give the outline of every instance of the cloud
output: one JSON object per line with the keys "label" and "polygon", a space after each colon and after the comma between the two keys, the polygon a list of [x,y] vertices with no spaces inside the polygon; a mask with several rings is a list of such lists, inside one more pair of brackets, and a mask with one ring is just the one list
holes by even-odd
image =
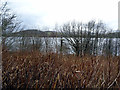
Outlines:
{"label": "cloud", "polygon": [[[19,15],[24,22],[26,24],[35,25],[47,25],[51,26],[55,24],[56,23],[61,24],[68,21],[73,20],[81,21],[86,22],[92,19],[101,20],[108,23],[113,21],[117,21],[118,15],[118,2],[119,0],[84,0],[9,0],[9,5],[15,13],[16,11],[17,15]],[[112,26],[113,25],[117,24],[117,22],[113,22]],[[115,29],[117,28],[116,26]],[[32,23],[33,22],[35,23]]]}

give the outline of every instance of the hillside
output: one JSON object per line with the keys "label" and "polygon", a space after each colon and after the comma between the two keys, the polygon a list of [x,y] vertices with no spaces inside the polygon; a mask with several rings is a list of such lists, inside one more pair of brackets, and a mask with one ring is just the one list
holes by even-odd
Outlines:
{"label": "hillside", "polygon": [[[10,36],[15,37],[24,37],[22,36],[29,37],[33,37],[31,36],[40,37],[61,37],[61,33],[60,32],[52,31],[42,31],[35,29],[27,29],[29,30],[24,30],[17,32],[5,34],[2,36],[12,37]],[[112,33],[100,34],[99,33],[97,37],[102,38],[107,38],[105,37],[112,38],[120,38],[120,32],[114,32]],[[66,37],[67,36],[72,37],[69,35],[65,34],[62,36]],[[91,37],[93,37],[93,38],[97,36],[92,35]],[[83,37],[85,37],[87,36],[83,34]],[[73,36],[78,37],[76,35]]]}
{"label": "hillside", "polygon": [[55,31],[42,31],[35,29],[27,29],[29,30],[25,30],[13,33],[12,36],[19,36],[17,37],[24,36],[29,36],[29,37],[33,36],[46,37],[46,36],[51,37],[55,37],[57,35]]}

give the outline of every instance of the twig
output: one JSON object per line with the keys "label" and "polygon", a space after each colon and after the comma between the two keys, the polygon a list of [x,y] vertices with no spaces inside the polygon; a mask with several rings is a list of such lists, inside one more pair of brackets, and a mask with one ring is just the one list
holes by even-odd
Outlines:
{"label": "twig", "polygon": [[[117,78],[120,76],[120,71],[117,76],[113,82],[109,85],[108,89],[116,82],[117,83]],[[119,85],[117,84],[118,85],[119,88]]]}

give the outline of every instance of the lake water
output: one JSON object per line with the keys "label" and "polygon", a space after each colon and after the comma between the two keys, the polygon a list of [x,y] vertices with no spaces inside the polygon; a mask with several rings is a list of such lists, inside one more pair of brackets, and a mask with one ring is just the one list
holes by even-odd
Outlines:
{"label": "lake water", "polygon": [[[47,48],[48,51],[55,52],[60,51],[61,42],[61,38],[41,37],[22,37],[24,38],[20,37],[9,37],[9,39],[8,37],[6,41],[7,47],[8,47],[10,51],[15,51],[20,49],[20,48],[29,50],[30,49],[32,48],[33,43],[36,44],[37,42],[38,46],[36,47],[41,48],[39,49],[43,52],[45,52]],[[117,51],[117,55],[120,55],[120,38],[111,38],[110,42],[109,43],[111,43],[112,47],[113,55],[116,49]],[[99,38],[97,43],[96,41],[97,48],[97,52],[100,54],[103,53],[103,50],[106,43],[108,43],[109,40],[109,38]],[[66,38],[62,38],[63,42],[64,42],[63,44],[64,48],[64,52],[69,54],[74,53],[72,48],[65,39]],[[91,42],[93,41],[94,43],[95,39],[96,38],[93,38],[89,41]],[[85,41],[85,38],[81,39],[84,41]],[[21,45],[23,45],[24,43],[24,47],[21,47]],[[117,44],[117,49],[116,47]]]}

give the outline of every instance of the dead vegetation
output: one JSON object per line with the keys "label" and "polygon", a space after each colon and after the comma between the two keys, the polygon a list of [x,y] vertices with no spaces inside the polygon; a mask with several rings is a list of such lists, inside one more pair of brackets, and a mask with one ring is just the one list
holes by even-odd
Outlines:
{"label": "dead vegetation", "polygon": [[118,66],[118,62],[120,59],[120,57],[118,56],[114,57],[108,56],[110,57],[98,56],[91,56],[87,55],[82,57],[77,57],[74,55],[62,55],[54,53],[51,53],[43,54],[37,51],[33,51],[35,52],[23,52],[25,53],[18,52],[10,53],[12,52],[7,52],[3,53],[2,60],[2,76],[3,88],[7,88],[11,87],[16,88],[37,88],[35,89],[44,88],[91,88],[120,88],[120,74]]}

